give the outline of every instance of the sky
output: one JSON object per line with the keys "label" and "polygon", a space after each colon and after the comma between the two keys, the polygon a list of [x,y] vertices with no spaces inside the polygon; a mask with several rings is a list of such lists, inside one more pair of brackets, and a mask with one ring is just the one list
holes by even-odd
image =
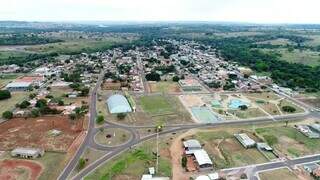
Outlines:
{"label": "sky", "polygon": [[0,20],[38,21],[198,21],[231,22],[270,23],[320,23],[320,0],[0,0]]}

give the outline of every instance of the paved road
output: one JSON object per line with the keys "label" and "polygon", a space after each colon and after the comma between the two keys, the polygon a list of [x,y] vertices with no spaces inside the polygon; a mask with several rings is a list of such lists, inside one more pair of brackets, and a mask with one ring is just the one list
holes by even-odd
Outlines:
{"label": "paved road", "polygon": [[[75,155],[69,163],[61,174],[58,179],[63,180],[67,179],[68,176],[76,166],[78,161],[80,158],[86,147],[88,147],[99,150],[104,151],[106,154],[96,161],[86,167],[80,172],[75,176],[71,179],[79,180],[81,179],[100,166],[114,157],[131,148],[136,145],[145,141],[156,137],[156,134],[152,134],[148,136],[141,138],[137,130],[141,128],[154,128],[154,126],[134,126],[122,125],[109,122],[104,127],[115,128],[121,128],[131,133],[132,138],[125,144],[115,147],[109,147],[100,145],[95,142],[94,139],[95,134],[98,132],[98,129],[94,127],[96,115],[96,96],[98,87],[100,86],[103,78],[103,72],[100,76],[98,81],[91,93],[90,116],[89,128],[86,137],[84,141]],[[285,97],[291,99],[300,106],[307,110],[307,112],[298,114],[288,115],[282,115],[270,117],[265,117],[255,118],[244,120],[222,121],[217,123],[211,124],[190,124],[176,125],[166,126],[165,130],[159,133],[159,135],[174,133],[181,131],[193,129],[198,128],[210,128],[222,126],[235,125],[240,125],[264,123],[272,123],[282,121],[290,121],[301,120],[306,118],[313,117],[320,118],[320,112],[308,111],[310,107],[301,102],[296,100],[291,97]],[[257,173],[260,169],[272,167],[282,166],[281,162],[277,162],[275,163],[267,164],[255,167]],[[299,163],[299,161],[304,161],[308,159],[297,159],[289,163]],[[279,94],[283,96],[285,95]]]}
{"label": "paved road", "polygon": [[103,81],[104,71],[100,74],[95,87],[91,90],[90,95],[89,120],[89,125],[86,136],[83,142],[72,159],[69,162],[58,178],[60,180],[65,180],[67,179],[69,175],[76,166],[83,153],[88,145],[92,143],[94,134],[94,128],[96,116],[97,115],[96,110],[97,91]]}
{"label": "paved road", "polygon": [[225,174],[231,174],[239,172],[244,172],[245,170],[249,170],[249,174],[248,172],[247,174],[250,180],[258,180],[258,173],[262,173],[261,172],[274,170],[276,169],[287,168],[291,169],[298,165],[315,162],[319,162],[320,160],[320,154],[315,154],[317,155],[313,155],[301,157],[293,159],[277,160],[279,161],[265,163],[261,164],[250,165],[246,166],[219,170]]}

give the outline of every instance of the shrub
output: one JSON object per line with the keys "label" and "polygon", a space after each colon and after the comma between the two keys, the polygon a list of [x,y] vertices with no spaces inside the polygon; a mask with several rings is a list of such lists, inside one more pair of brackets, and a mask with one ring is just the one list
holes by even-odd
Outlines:
{"label": "shrub", "polygon": [[80,170],[84,168],[86,164],[86,160],[82,158],[80,158],[78,164],[78,169]]}
{"label": "shrub", "polygon": [[123,120],[126,116],[126,113],[119,113],[118,115],[117,113],[117,117],[119,120]]}
{"label": "shrub", "polygon": [[2,117],[5,119],[9,119],[13,118],[13,113],[10,111],[5,111],[4,113],[3,111]]}
{"label": "shrub", "polygon": [[104,116],[102,115],[98,115],[96,119],[96,123],[98,124],[102,124],[104,121]]}
{"label": "shrub", "polygon": [[183,156],[181,160],[181,164],[183,168],[186,168],[187,164],[187,157],[185,156]]}
{"label": "shrub", "polygon": [[18,105],[19,108],[24,109],[30,106],[31,105],[30,102],[29,102],[25,100],[26,101],[24,101]]}
{"label": "shrub", "polygon": [[38,109],[32,109],[31,112],[31,117],[36,118],[34,117],[39,117],[40,115],[40,113]]}
{"label": "shrub", "polygon": [[174,76],[172,79],[172,81],[177,82],[181,79],[177,76]]}

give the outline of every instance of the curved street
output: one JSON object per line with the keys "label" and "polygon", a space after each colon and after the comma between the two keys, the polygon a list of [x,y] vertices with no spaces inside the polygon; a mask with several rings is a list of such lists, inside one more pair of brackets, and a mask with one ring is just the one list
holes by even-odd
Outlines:
{"label": "curved street", "polygon": [[[98,79],[96,86],[91,90],[90,105],[90,109],[89,126],[84,140],[76,153],[59,176],[59,180],[71,179],[78,180],[82,179],[107,161],[138,144],[156,137],[156,133],[141,138],[137,129],[146,128],[156,128],[153,126],[132,126],[124,125],[108,122],[102,127],[107,128],[119,128],[130,132],[131,136],[129,141],[119,146],[111,147],[100,145],[95,142],[94,137],[99,130],[100,129],[95,127],[95,119],[97,114],[96,109],[97,91],[101,84],[103,79],[103,71]],[[314,117],[316,118],[320,118],[320,113],[314,110],[309,106],[301,102],[290,97],[285,96],[306,110],[306,112],[304,113],[288,115],[281,115],[269,117],[263,117],[240,120],[222,121],[217,123],[197,124],[172,125],[166,126],[164,130],[158,133],[159,135],[163,135],[191,129],[202,128],[211,128],[232,125],[246,125],[264,123],[275,123],[281,121],[292,121],[301,120]],[[104,155],[100,158],[87,166],[73,177],[69,177],[70,173],[74,170],[81,156],[88,147],[98,150],[104,151]],[[261,165],[255,167],[252,179],[256,178],[255,173],[263,170],[275,168],[279,166],[284,166],[284,162],[273,162],[269,164]],[[299,162],[310,162],[307,160],[319,160],[320,156],[314,156],[314,157],[305,159],[305,158],[289,161],[294,164],[299,164]],[[283,94],[279,93],[279,95],[284,96]]]}

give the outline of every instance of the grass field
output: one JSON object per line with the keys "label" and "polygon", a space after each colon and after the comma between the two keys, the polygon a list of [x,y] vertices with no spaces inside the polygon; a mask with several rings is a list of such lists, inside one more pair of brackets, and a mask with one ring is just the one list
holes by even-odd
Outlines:
{"label": "grass field", "polygon": [[9,83],[18,77],[20,74],[2,74],[4,75],[0,75],[0,90],[3,86],[4,87]]}
{"label": "grass field", "polygon": [[304,36],[313,40],[308,41],[304,43],[306,45],[315,47],[320,46],[320,35],[312,35],[308,36]]}
{"label": "grass field", "polygon": [[275,148],[281,152],[285,154],[288,154],[293,157],[296,157],[304,155],[308,155],[314,153],[316,153],[320,151],[320,141],[317,139],[311,139],[302,134],[292,127],[272,127],[268,128],[260,128],[256,129],[256,132],[267,140],[271,135],[272,137],[272,143],[268,143],[271,145]]}
{"label": "grass field", "polygon": [[[156,146],[155,141],[149,141],[142,144],[134,149],[127,151],[116,158],[107,163],[106,163],[97,169],[84,179],[89,180],[97,180],[130,179],[140,179],[142,174],[148,173],[148,167],[155,167],[156,163],[156,160],[154,152],[156,152]],[[159,144],[160,151],[159,164],[159,170],[157,174],[159,176],[164,176],[171,177],[171,165],[169,157],[163,150],[169,148],[169,145],[163,142]]]}
{"label": "grass field", "polygon": [[278,45],[284,46],[289,45],[294,45],[295,43],[287,39],[279,38],[277,39],[271,40],[259,42],[256,44],[263,44]]}
{"label": "grass field", "polygon": [[41,45],[31,46],[27,48],[26,49],[26,50],[41,53],[49,53],[68,54],[78,54],[84,52],[91,52],[103,50],[110,48],[113,45],[117,43],[121,43],[126,42],[126,40],[119,38],[109,38],[111,39],[95,40],[83,40],[71,41],[56,43]]}
{"label": "grass field", "polygon": [[140,98],[140,102],[142,107],[145,112],[152,114],[159,114],[170,113],[174,112],[174,108],[170,103],[169,99],[163,96],[158,96],[158,95],[156,96],[144,96]]}
{"label": "grass field", "polygon": [[282,168],[284,169],[279,169],[271,171],[267,171],[265,172],[259,173],[259,176],[261,180],[274,180],[278,179],[285,180],[299,180],[299,178],[293,173],[286,168]]}
{"label": "grass field", "polygon": [[278,105],[283,113],[285,114],[289,114],[288,113],[283,111],[282,108],[282,107],[287,106],[291,106],[295,108],[297,110],[293,113],[301,113],[305,111],[303,109],[299,107],[287,100],[282,100]]}
{"label": "grass field", "polygon": [[10,99],[2,100],[0,102],[0,115],[5,111],[12,110],[18,102],[19,103],[23,101],[23,100],[28,98],[29,92],[15,92],[11,93],[11,95],[12,97]]}
{"label": "grass field", "polygon": [[316,66],[320,64],[320,53],[315,51],[305,50],[300,51],[300,50],[295,49],[294,51],[290,52],[286,49],[278,48],[280,49],[272,50],[266,50],[269,51],[273,51],[277,53],[281,54],[280,60],[286,61],[292,63],[298,63],[307,65],[312,66]]}
{"label": "grass field", "polygon": [[257,108],[249,108],[246,110],[228,110],[228,112],[236,116],[241,119],[252,118],[256,117],[260,117],[267,116],[267,114],[266,114]]}
{"label": "grass field", "polygon": [[181,92],[181,91],[179,87],[178,83],[170,81],[160,81],[162,82],[151,83],[149,84],[151,89],[151,92],[157,92],[166,93],[170,93]]}
{"label": "grass field", "polygon": [[29,55],[29,53],[21,51],[0,51],[0,61],[6,60],[11,57],[25,58],[25,57]]}
{"label": "grass field", "polygon": [[[234,138],[233,133],[237,133],[239,131],[232,129],[224,131],[205,131],[196,133],[192,138],[198,139],[201,143],[205,144],[204,147],[209,154],[213,155],[213,156],[215,168],[220,169],[241,166],[248,165],[258,163],[263,163],[268,161],[256,148],[246,149]],[[254,139],[255,137],[250,136]]]}

